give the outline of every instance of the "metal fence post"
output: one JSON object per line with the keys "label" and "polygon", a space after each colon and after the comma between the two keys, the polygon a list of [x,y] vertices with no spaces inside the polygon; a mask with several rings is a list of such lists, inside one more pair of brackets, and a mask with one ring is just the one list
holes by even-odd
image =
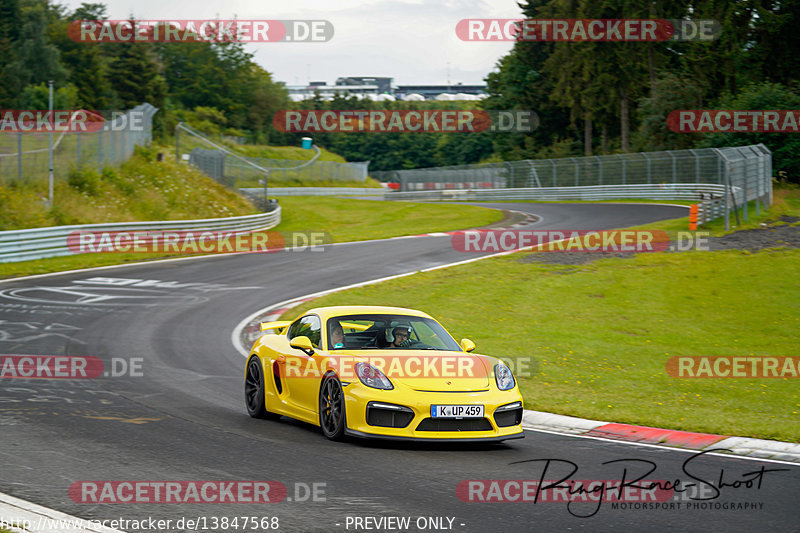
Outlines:
{"label": "metal fence post", "polygon": [[595,156],[596,161],[597,159],[598,165],[598,184],[602,186],[603,174],[603,165],[602,160],[599,156]]}
{"label": "metal fence post", "polygon": [[677,170],[676,159],[674,155],[671,150],[666,152],[670,155],[670,156],[672,160],[672,167],[673,183],[677,183]]}
{"label": "metal fence post", "polygon": [[575,186],[579,186],[579,164],[576,158],[572,157],[571,159],[574,161],[575,167]]}
{"label": "metal fence post", "polygon": [[22,182],[22,160],[23,156],[22,147],[22,133],[23,132],[19,131],[17,137],[18,161],[18,181]]}
{"label": "metal fence post", "polygon": [[642,154],[645,158],[647,163],[647,184],[651,184],[652,177],[651,166],[651,159],[647,154],[646,152],[642,152]]}
{"label": "metal fence post", "polygon": [[77,144],[76,149],[77,163],[77,167],[80,168],[81,166],[81,132],[79,131],[75,134],[77,135],[76,140]]}
{"label": "metal fence post", "polygon": [[112,165],[115,163],[115,136],[114,125],[112,121],[112,126],[110,132],[110,161]]}
{"label": "metal fence post", "polygon": [[724,215],[725,229],[726,231],[730,230],[730,201],[729,197],[732,193],[730,182],[730,169],[729,164],[726,157],[726,161],[724,165],[724,182],[725,188],[724,199],[725,203],[724,208]]}
{"label": "metal fence post", "polygon": [[553,187],[557,187],[557,169],[556,164],[554,159],[550,159],[553,169]]}
{"label": "metal fence post", "polygon": [[103,151],[102,144],[103,132],[105,125],[98,130],[98,172],[102,172],[103,160]]}

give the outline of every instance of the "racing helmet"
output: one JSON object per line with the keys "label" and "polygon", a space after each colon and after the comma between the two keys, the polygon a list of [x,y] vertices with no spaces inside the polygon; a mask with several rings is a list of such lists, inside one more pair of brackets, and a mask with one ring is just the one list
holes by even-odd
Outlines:
{"label": "racing helmet", "polygon": [[406,339],[410,339],[410,326],[401,324],[394,324],[394,323],[385,329],[385,338],[388,343],[393,343],[395,339],[394,331],[399,329],[405,331],[407,335]]}

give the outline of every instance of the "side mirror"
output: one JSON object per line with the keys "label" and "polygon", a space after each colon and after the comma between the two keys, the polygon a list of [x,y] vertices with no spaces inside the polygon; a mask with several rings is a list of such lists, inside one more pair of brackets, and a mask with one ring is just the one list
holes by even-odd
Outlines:
{"label": "side mirror", "polygon": [[290,342],[290,347],[304,351],[307,355],[312,356],[315,352],[313,346],[310,340],[307,336],[300,336],[293,338]]}
{"label": "side mirror", "polygon": [[460,346],[461,346],[464,352],[470,352],[474,350],[476,346],[475,346],[474,342],[467,338],[462,338],[460,342]]}

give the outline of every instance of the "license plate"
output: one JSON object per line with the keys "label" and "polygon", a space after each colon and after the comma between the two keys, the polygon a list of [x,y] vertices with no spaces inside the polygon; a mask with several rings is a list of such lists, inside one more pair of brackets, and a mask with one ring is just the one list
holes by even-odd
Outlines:
{"label": "license plate", "polygon": [[435,418],[478,418],[484,416],[484,405],[431,405],[431,416]]}

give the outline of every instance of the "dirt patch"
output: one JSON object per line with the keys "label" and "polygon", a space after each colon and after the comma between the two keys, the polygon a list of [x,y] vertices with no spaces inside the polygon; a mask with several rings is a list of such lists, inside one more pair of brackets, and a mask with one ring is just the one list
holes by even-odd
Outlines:
{"label": "dirt patch", "polygon": [[714,250],[737,249],[754,251],[777,247],[800,248],[800,226],[789,225],[800,221],[800,217],[782,216],[779,221],[786,224],[769,226],[755,229],[743,230],[721,237],[709,239],[710,249]]}
{"label": "dirt patch", "polygon": [[[709,247],[711,251],[735,249],[740,250],[758,251],[769,248],[800,248],[800,225],[794,226],[790,225],[800,221],[800,217],[782,216],[778,222],[784,223],[779,225],[771,225],[755,229],[741,230],[722,237],[709,237]],[[637,254],[630,252],[560,252],[542,252],[536,253],[524,252],[519,261],[525,263],[535,262],[566,265],[582,265],[599,259],[616,258],[630,258]]]}

